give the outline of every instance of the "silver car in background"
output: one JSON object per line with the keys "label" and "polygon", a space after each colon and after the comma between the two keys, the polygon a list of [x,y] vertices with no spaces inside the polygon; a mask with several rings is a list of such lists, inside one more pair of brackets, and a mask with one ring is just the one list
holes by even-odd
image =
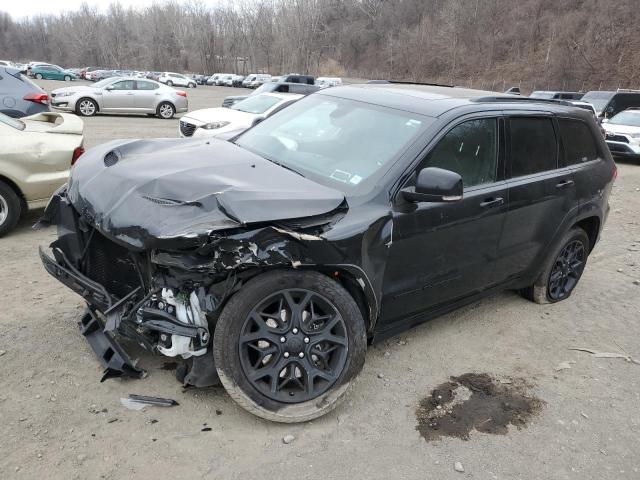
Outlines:
{"label": "silver car in background", "polygon": [[154,115],[164,119],[170,119],[177,113],[187,112],[188,108],[187,93],[152,80],[133,77],[116,77],[105,79],[90,85],[81,85],[56,89],[51,94],[51,106],[60,110],[74,112],[81,116],[92,116],[98,113],[126,113]]}

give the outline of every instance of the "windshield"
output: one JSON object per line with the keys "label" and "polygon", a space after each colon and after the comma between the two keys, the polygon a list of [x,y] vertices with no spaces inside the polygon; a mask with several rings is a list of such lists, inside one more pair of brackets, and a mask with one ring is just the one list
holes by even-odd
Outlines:
{"label": "windshield", "polygon": [[9,117],[6,115],[2,113],[0,113],[0,122],[18,130],[23,130],[25,129],[25,125],[22,121]]}
{"label": "windshield", "polygon": [[97,88],[101,88],[107,85],[108,85],[114,81],[114,78],[106,78],[104,79],[99,81],[89,86],[91,86]]}
{"label": "windshield", "polygon": [[612,117],[609,121],[610,124],[631,126],[640,127],[640,111],[623,111]]}
{"label": "windshield", "polygon": [[432,121],[429,117],[361,102],[328,96],[315,95],[298,101],[257,125],[240,136],[234,143],[265,158],[349,194],[364,193],[372,188],[374,178],[381,176],[391,164]]}
{"label": "windshield", "polygon": [[611,92],[589,92],[581,98],[581,101],[586,102],[592,104],[597,112],[602,112],[605,108],[611,99],[615,95]]}
{"label": "windshield", "polygon": [[269,82],[262,85],[255,90],[254,91],[251,95],[256,95],[262,93],[275,91],[275,86],[276,84],[273,82]]}
{"label": "windshield", "polygon": [[235,104],[229,108],[253,114],[261,114],[263,113],[281,101],[280,98],[268,95],[255,95],[257,96],[252,96]]}

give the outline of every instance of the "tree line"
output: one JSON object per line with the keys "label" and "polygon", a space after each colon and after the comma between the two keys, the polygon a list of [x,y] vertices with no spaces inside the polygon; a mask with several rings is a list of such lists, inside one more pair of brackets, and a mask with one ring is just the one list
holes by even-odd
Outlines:
{"label": "tree line", "polygon": [[19,61],[36,60],[47,61],[68,67],[95,66],[118,69],[162,70],[210,74],[220,72],[308,73],[318,75],[430,82],[498,90],[520,85],[523,90],[544,89],[583,90],[613,88],[639,88],[640,37],[636,32],[640,17],[637,0],[235,0],[209,5],[200,0],[185,2],[168,1],[144,8],[126,9],[116,2],[103,11],[85,3],[77,11],[15,19],[0,11],[0,57]]}

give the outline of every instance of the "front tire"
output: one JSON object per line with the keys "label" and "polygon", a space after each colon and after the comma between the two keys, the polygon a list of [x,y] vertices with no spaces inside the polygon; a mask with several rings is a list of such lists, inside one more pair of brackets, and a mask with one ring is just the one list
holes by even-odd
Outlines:
{"label": "front tire", "polygon": [[41,80],[43,78],[42,74],[38,73],[35,76],[36,79]]}
{"label": "front tire", "polygon": [[173,87],[173,82],[170,80],[166,82],[166,85],[171,87],[172,85]]}
{"label": "front tire", "polygon": [[71,81],[71,77],[69,76],[64,76],[64,80],[65,82],[69,82]]}
{"label": "front tire", "polygon": [[167,102],[163,102],[157,106],[157,116],[163,119],[172,119],[175,114],[175,107],[171,103]]}
{"label": "front tire", "polygon": [[321,416],[333,410],[344,398],[349,388],[364,365],[366,349],[366,331],[364,319],[354,299],[340,284],[324,275],[314,271],[277,271],[261,275],[249,281],[228,302],[217,321],[213,343],[213,353],[217,371],[223,385],[229,394],[242,408],[264,419],[285,423],[304,422]]}
{"label": "front tire", "polygon": [[188,88],[196,88],[196,84],[194,83],[189,83],[188,86]]}
{"label": "front tire", "polygon": [[579,281],[586,265],[587,258],[590,252],[590,241],[588,235],[582,228],[574,227],[565,234],[554,246],[551,250],[540,275],[533,285],[524,289],[522,293],[524,297],[536,303],[541,304],[555,303],[569,298]]}
{"label": "front tire", "polygon": [[98,106],[96,102],[90,98],[85,97],[79,100],[76,105],[76,113],[81,116],[90,117],[95,115],[98,110]]}
{"label": "front tire", "polygon": [[21,215],[22,211],[20,199],[12,188],[4,182],[0,182],[0,237],[3,236],[15,227]]}

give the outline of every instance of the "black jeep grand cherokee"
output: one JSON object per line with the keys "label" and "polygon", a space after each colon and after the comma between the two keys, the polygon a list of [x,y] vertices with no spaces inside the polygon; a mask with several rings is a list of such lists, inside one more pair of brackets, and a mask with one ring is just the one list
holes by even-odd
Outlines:
{"label": "black jeep grand cherokee", "polygon": [[124,337],[161,354],[189,359],[177,373],[182,382],[201,387],[221,382],[232,397],[248,411],[272,421],[295,422],[316,418],[335,407],[363,366],[367,341],[375,341],[501,289],[517,289],[537,303],[566,300],[578,282],[606,218],[616,168],[592,115],[582,109],[532,99],[454,88],[386,84],[337,87],[310,95],[231,140],[132,140],[111,142],[88,151],[75,166],[68,186],[53,197],[42,221],[57,224],[59,238],[51,244],[53,258],[41,251],[45,269],[84,298],[89,306],[79,324],[106,369],[105,376],[142,376],[121,345]]}

